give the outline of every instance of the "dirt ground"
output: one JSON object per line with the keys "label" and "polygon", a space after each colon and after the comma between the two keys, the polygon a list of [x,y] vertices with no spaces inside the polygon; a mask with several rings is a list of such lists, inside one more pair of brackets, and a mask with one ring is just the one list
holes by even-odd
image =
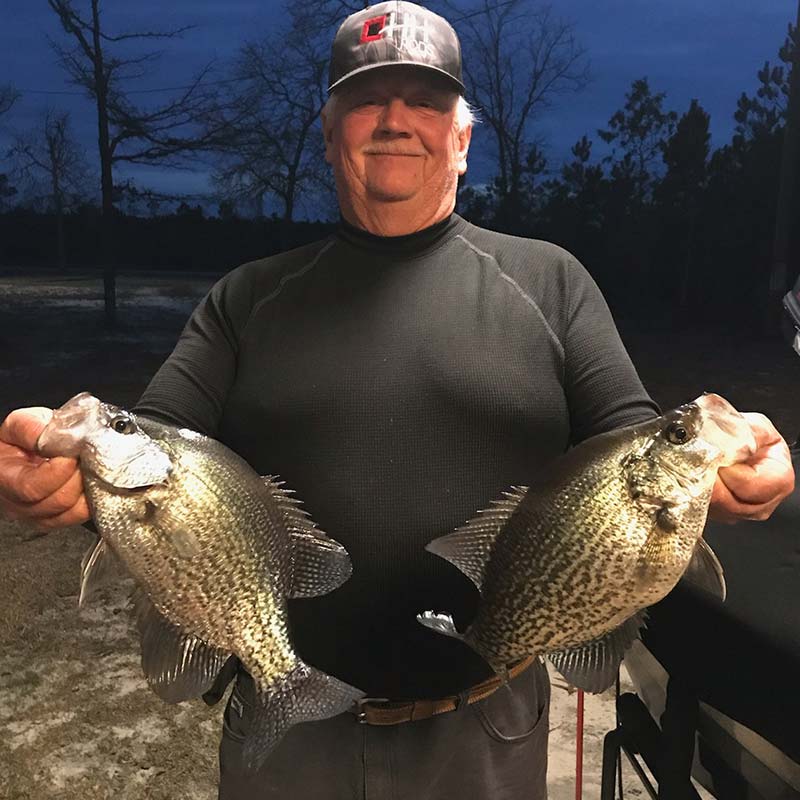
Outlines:
{"label": "dirt ground", "polygon": [[[184,800],[211,800],[215,797],[216,757],[221,708],[209,709],[200,702],[169,707],[147,689],[138,664],[138,645],[126,610],[128,586],[107,587],[85,610],[77,613],[78,564],[91,539],[81,527],[40,537],[28,526],[0,521],[0,586],[4,599],[0,620],[0,800]],[[171,348],[191,308],[210,286],[212,276],[142,273],[120,277],[118,326],[111,332],[103,324],[100,280],[89,274],[21,271],[0,268],[0,420],[10,409],[25,405],[59,405],[81,389],[123,406],[132,404]],[[788,439],[800,432],[800,361],[782,341],[760,340],[732,322],[729,330],[693,331],[667,328],[644,330],[621,324],[622,335],[648,389],[664,409],[693,398],[705,390],[717,391],[743,410],[759,410],[769,415]],[[559,678],[554,678],[549,781],[553,800],[573,798],[575,699]],[[613,726],[613,699],[607,695],[586,698],[585,798],[599,798],[600,750],[604,733]],[[627,781],[626,796],[645,796],[635,782]]]}

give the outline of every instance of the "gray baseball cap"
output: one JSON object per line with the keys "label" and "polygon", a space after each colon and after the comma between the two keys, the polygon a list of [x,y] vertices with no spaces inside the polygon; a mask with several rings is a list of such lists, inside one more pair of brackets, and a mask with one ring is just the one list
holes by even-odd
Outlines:
{"label": "gray baseball cap", "polygon": [[459,40],[454,29],[444,18],[421,6],[405,0],[389,0],[356,12],[345,19],[334,38],[329,68],[329,93],[353,76],[375,68],[398,65],[408,65],[433,70],[449,79],[456,91],[463,95],[465,89],[462,79],[461,52]]}

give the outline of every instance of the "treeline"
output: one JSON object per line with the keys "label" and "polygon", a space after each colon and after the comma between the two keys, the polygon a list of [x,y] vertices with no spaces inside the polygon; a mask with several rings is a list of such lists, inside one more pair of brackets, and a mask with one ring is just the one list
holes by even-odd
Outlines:
{"label": "treeline", "polygon": [[[208,271],[222,274],[241,263],[285,250],[324,237],[335,227],[331,222],[294,222],[289,224],[277,219],[244,219],[233,216],[219,217],[205,216],[199,206],[184,206],[173,214],[155,217],[115,215],[112,231],[116,264],[121,269],[151,268]],[[52,266],[57,263],[55,254],[57,220],[54,214],[17,208],[0,215],[0,265],[19,266]],[[88,205],[64,216],[64,232],[68,247],[67,269],[101,269],[103,265],[98,244],[100,210]]]}
{"label": "treeline", "polygon": [[[537,131],[541,112],[565,94],[587,89],[589,63],[570,26],[537,0],[475,0],[469,6],[437,1],[461,36],[467,94],[482,121],[471,148],[493,177],[477,184],[469,173],[456,207],[468,219],[493,229],[555,241],[575,253],[595,277],[616,314],[729,320],[733,324],[751,324],[765,310],[772,262],[785,263],[784,284],[800,271],[800,180],[793,174],[788,184],[794,198],[788,221],[776,214],[779,180],[788,162],[786,145],[800,138],[800,78],[789,79],[800,63],[800,35],[791,23],[776,62],[763,65],[755,94],[742,93],[733,114],[737,126],[730,142],[711,152],[708,115],[698,100],[682,111],[669,110],[665,94],[652,90],[646,78],[637,79],[604,130],[588,133],[572,147],[572,159],[562,165],[549,163]],[[216,74],[208,64],[174,97],[158,105],[139,106],[125,78],[157,54],[120,51],[101,14],[102,0],[47,0],[63,29],[63,38],[50,42],[71,82],[85,89],[94,106],[100,133],[98,155],[89,158],[75,138],[68,113],[47,109],[35,129],[20,132],[0,165],[0,264],[58,264],[103,267],[107,314],[114,317],[114,270],[142,265],[222,271],[244,261],[322,237],[333,225],[296,221],[300,208],[316,216],[333,207],[330,172],[323,158],[318,118],[325,98],[328,53],[333,32],[345,14],[362,6],[355,0],[312,0],[300,6],[286,2],[282,26],[242,43],[235,58]],[[198,161],[211,166],[214,195],[200,206],[165,198],[119,179],[118,168],[128,163],[192,168]],[[0,85],[0,117],[12,125],[20,90]],[[143,30],[120,37],[145,46],[154,36],[168,40],[183,34],[187,27],[166,31]],[[602,157],[592,152],[595,133],[607,146]],[[789,246],[773,250],[776,227]]]}
{"label": "treeline", "polygon": [[[573,147],[573,161],[564,165],[557,178],[534,180],[512,205],[490,186],[486,190],[461,189],[462,213],[479,224],[512,233],[555,241],[575,254],[593,274],[615,312],[629,316],[679,316],[691,321],[726,320],[732,325],[760,323],[767,297],[776,228],[776,208],[780,175],[784,165],[784,124],[782,114],[770,98],[784,96],[775,92],[778,73],[766,67],[759,74],[762,85],[755,99],[742,95],[735,115],[737,128],[730,143],[710,153],[709,117],[696,100],[681,117],[662,110],[664,95],[652,95],[645,80],[635,81],[623,110],[614,115],[609,130],[598,133],[616,147],[613,154],[599,163],[590,163],[591,142],[585,137]],[[800,162],[797,158],[793,176],[788,231],[788,251],[784,253],[787,281],[794,280],[800,267]]]}
{"label": "treeline", "polygon": [[[608,130],[599,132],[612,146],[612,155],[593,164],[591,143],[586,136],[573,147],[573,158],[555,175],[548,175],[544,159],[526,175],[522,190],[511,200],[493,184],[461,187],[457,210],[471,221],[494,229],[556,242],[575,254],[595,277],[616,314],[631,317],[680,317],[692,322],[727,321],[731,326],[756,324],[766,293],[773,256],[777,193],[784,147],[784,120],[774,103],[768,101],[780,76],[770,70],[761,72],[763,98],[741,98],[736,114],[737,129],[730,143],[710,152],[709,116],[695,100],[682,116],[663,110],[665,95],[652,93],[646,80],[635,80],[624,107],[611,118]],[[124,268],[143,266],[223,272],[243,262],[321,238],[335,228],[332,222],[289,222],[281,218],[245,219],[237,217],[231,204],[222,202],[214,216],[184,202],[175,213],[150,216],[114,215],[113,234],[117,266]],[[18,207],[0,215],[0,264],[47,265],[54,264],[57,220],[53,214]],[[70,265],[101,265],[97,243],[100,209],[86,204],[63,218]],[[800,263],[800,164],[794,183],[788,255],[789,279]]]}

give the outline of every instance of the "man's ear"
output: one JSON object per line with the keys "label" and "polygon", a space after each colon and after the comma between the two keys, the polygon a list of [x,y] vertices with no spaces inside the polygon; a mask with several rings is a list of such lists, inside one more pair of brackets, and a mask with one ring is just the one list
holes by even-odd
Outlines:
{"label": "man's ear", "polygon": [[456,170],[459,175],[464,175],[467,169],[467,154],[471,140],[472,126],[470,125],[456,132]]}

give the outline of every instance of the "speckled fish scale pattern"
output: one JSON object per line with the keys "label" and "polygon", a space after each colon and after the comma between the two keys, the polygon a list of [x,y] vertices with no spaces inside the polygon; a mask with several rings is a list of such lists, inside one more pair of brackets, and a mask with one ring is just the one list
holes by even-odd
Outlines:
{"label": "speckled fish scale pattern", "polygon": [[[233,454],[209,440],[194,441],[176,436],[157,437],[153,422],[145,425],[169,452],[174,466],[165,487],[152,488],[140,495],[123,493],[94,504],[96,521],[115,549],[125,553],[125,565],[155,603],[157,610],[176,627],[226,650],[234,651],[262,686],[276,685],[298,663],[290,644],[286,610],[287,578],[291,573],[291,554],[288,535],[280,508],[264,502],[265,491],[259,477],[249,469],[243,470]],[[183,547],[193,549],[190,559],[175,544],[172,532],[180,532],[177,541],[186,540]],[[208,448],[218,450],[210,460]]]}
{"label": "speckled fish scale pattern", "polygon": [[[482,606],[464,639],[495,664],[506,664],[533,653],[544,654],[589,643],[614,629],[637,611],[665,595],[681,577],[705,522],[709,491],[690,502],[675,530],[660,529],[655,508],[632,502],[630,482],[623,460],[638,446],[627,438],[579,471],[562,470],[553,480],[528,491],[514,515],[496,540],[486,570]],[[669,475],[660,475],[662,483],[670,484]]]}

